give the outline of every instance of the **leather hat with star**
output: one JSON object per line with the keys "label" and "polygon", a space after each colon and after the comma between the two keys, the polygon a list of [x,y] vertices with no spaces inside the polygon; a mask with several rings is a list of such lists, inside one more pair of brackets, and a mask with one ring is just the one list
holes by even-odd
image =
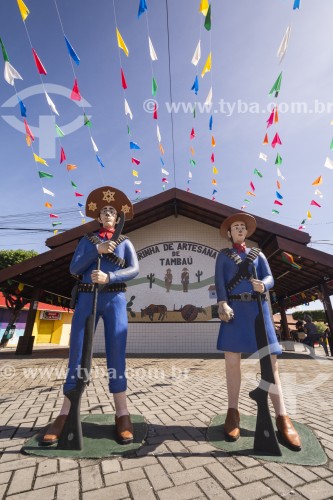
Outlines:
{"label": "leather hat with star", "polygon": [[92,218],[97,219],[102,208],[106,206],[111,206],[115,208],[118,213],[123,212],[125,216],[125,220],[129,220],[133,218],[134,214],[133,210],[133,206],[131,202],[125,194],[121,191],[113,187],[109,186],[105,186],[96,189],[89,194],[87,198],[86,205],[86,216]]}

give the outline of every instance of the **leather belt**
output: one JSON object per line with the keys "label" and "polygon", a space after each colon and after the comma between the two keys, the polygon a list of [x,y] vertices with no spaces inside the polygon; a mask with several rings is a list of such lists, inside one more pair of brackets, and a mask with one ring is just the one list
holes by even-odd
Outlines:
{"label": "leather belt", "polygon": [[[105,293],[106,292],[126,292],[127,288],[125,283],[114,283],[116,284],[103,285],[99,285],[99,292]],[[94,284],[92,283],[80,283],[78,287],[78,292],[82,292],[86,293],[93,292],[94,290]]]}
{"label": "leather belt", "polygon": [[[257,299],[257,295],[249,292],[244,292],[240,294],[230,295],[229,294],[228,299],[231,301],[241,301],[245,302],[256,301]],[[267,297],[265,294],[261,294],[260,296],[262,300],[263,300],[267,301]]]}

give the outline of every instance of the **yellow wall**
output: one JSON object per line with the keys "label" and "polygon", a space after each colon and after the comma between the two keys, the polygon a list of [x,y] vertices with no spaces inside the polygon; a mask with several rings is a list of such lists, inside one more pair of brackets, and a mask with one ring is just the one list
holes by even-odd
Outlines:
{"label": "yellow wall", "polygon": [[[72,314],[67,312],[61,312],[62,315],[61,320],[57,320],[53,321],[54,326],[52,335],[51,339],[51,343],[58,344],[64,346],[69,346],[69,340],[70,332],[71,328]],[[38,310],[35,321],[33,330],[33,334],[35,337],[35,344],[38,340],[38,332],[41,320],[40,316],[41,311]],[[49,321],[47,320],[42,320],[43,321]]]}

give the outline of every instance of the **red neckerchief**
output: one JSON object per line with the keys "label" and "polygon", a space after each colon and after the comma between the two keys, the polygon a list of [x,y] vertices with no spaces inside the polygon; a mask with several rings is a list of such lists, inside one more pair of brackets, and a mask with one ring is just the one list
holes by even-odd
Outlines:
{"label": "red neckerchief", "polygon": [[109,229],[102,227],[99,231],[99,236],[104,239],[105,238],[107,238],[109,240],[111,239],[115,231],[115,228]]}
{"label": "red neckerchief", "polygon": [[243,252],[245,252],[246,248],[246,246],[245,242],[244,242],[240,244],[236,243],[233,244],[233,248],[236,249],[237,253],[239,253],[239,254]]}

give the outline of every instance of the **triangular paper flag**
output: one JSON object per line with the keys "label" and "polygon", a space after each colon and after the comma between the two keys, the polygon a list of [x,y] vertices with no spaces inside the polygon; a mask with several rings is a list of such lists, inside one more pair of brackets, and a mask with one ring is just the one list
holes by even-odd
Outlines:
{"label": "triangular paper flag", "polygon": [[30,13],[29,9],[27,7],[23,1],[24,0],[17,0],[18,7],[20,11],[22,18],[22,19],[24,22]]}
{"label": "triangular paper flag", "polygon": [[84,125],[90,127],[92,126],[91,122],[86,114],[84,112]]}
{"label": "triangular paper flag", "polygon": [[211,30],[211,4],[209,4],[209,6],[205,19],[204,26],[208,32],[209,31]]}
{"label": "triangular paper flag", "polygon": [[64,133],[56,123],[55,125],[56,132],[59,138],[60,137],[64,137],[65,135]]}
{"label": "triangular paper flag", "polygon": [[269,143],[268,135],[266,132],[263,143],[265,145]]}
{"label": "triangular paper flag", "polygon": [[212,63],[212,53],[210,52],[208,56],[205,64],[201,73],[201,77],[205,77],[204,76],[206,73],[211,71]]}
{"label": "triangular paper flag", "polygon": [[45,94],[47,101],[47,102],[53,112],[54,113],[59,116],[59,114],[54,103],[53,102],[46,91],[45,90]]}
{"label": "triangular paper flag", "polygon": [[276,165],[282,165],[282,158],[278,152],[277,155],[275,162]]}
{"label": "triangular paper flag", "polygon": [[122,67],[121,69],[121,79],[122,87],[124,90],[127,89],[127,84],[124,73]]}
{"label": "triangular paper flag", "polygon": [[275,199],[274,204],[281,206],[283,205],[280,201],[276,200]]}
{"label": "triangular paper flag", "polygon": [[129,52],[127,47],[117,27],[116,29],[116,33],[117,37],[118,47],[122,49],[126,55],[127,57],[129,54]]}
{"label": "triangular paper flag", "polygon": [[38,162],[47,166],[48,166],[47,162],[42,158],[38,156],[34,153],[33,153],[35,161],[36,162]]}
{"label": "triangular paper flag", "polygon": [[198,76],[196,75],[194,82],[191,88],[191,90],[193,90],[197,96],[199,88]]}
{"label": "triangular paper flag", "polygon": [[23,79],[19,73],[17,71],[9,62],[10,61],[5,61],[4,74],[4,78],[10,85],[14,85],[14,81],[15,79],[19,79],[23,80]]}
{"label": "triangular paper flag", "polygon": [[155,96],[157,92],[158,86],[156,81],[154,77],[152,79],[152,95]]}
{"label": "triangular paper flag", "polygon": [[130,144],[130,149],[137,149],[137,150],[141,149],[139,145],[136,143],[131,141]]}
{"label": "triangular paper flag", "polygon": [[85,196],[83,194],[76,192],[74,193],[76,197],[80,197]]}
{"label": "triangular paper flag", "polygon": [[254,190],[255,192],[255,187],[252,181],[250,182],[250,186],[253,192]]}
{"label": "triangular paper flag", "polygon": [[209,1],[207,0],[201,0],[199,8],[199,12],[200,12],[205,16],[206,16],[208,11],[209,5]]}
{"label": "triangular paper flag", "polygon": [[131,162],[137,165],[141,164],[140,163],[140,160],[137,159],[133,157],[131,158]]}
{"label": "triangular paper flag", "polygon": [[72,181],[71,182],[72,187],[76,189],[78,186],[74,183],[76,182]]}
{"label": "triangular paper flag", "polygon": [[317,206],[317,207],[321,207],[322,206],[318,204],[315,200],[311,200],[310,205]]}
{"label": "triangular paper flag", "polygon": [[132,170],[132,175],[136,177],[138,177],[138,172],[136,170]]}
{"label": "triangular paper flag", "polygon": [[34,140],[35,139],[33,134],[32,133],[26,120],[24,119],[25,130],[27,135],[30,137],[33,142]]}
{"label": "triangular paper flag", "polygon": [[323,195],[320,190],[316,189],[314,194],[320,196],[318,197],[323,198]]}
{"label": "triangular paper flag", "polygon": [[262,178],[263,176],[263,174],[255,168],[253,172],[256,176],[257,174],[259,178]]}
{"label": "triangular paper flag", "polygon": [[310,220],[312,219],[312,216],[310,211],[307,211],[307,219]]}
{"label": "triangular paper flag", "polygon": [[153,61],[159,60],[158,59],[158,58],[153,45],[151,40],[149,36],[148,39],[149,37],[149,46],[150,56],[152,60]]}
{"label": "triangular paper flag", "polygon": [[94,141],[92,137],[91,136],[91,140],[94,151],[96,153],[99,151],[97,146]]}
{"label": "triangular paper flag", "polygon": [[20,109],[21,115],[22,117],[26,117],[27,116],[26,113],[26,108],[23,102],[24,101],[22,101],[18,98]]}
{"label": "triangular paper flag", "polygon": [[50,213],[49,216],[51,218],[59,218],[59,216],[55,214]]}
{"label": "triangular paper flag", "polygon": [[75,78],[74,83],[70,98],[73,100],[81,101],[81,95],[78,86],[77,78],[76,80]]}
{"label": "triangular paper flag", "polygon": [[281,63],[286,53],[288,47],[291,31],[291,24],[287,29],[285,34],[278,49],[277,56],[279,58],[279,62]]}
{"label": "triangular paper flag", "polygon": [[65,40],[66,44],[69,54],[77,65],[81,64],[80,63],[80,59],[73,48],[66,36],[65,35]]}
{"label": "triangular paper flag", "polygon": [[271,145],[272,145],[273,148],[275,148],[277,144],[283,145],[282,144],[282,143],[278,134],[279,133],[276,133],[273,140]]}
{"label": "triangular paper flag", "polygon": [[155,101],[153,115],[153,119],[156,119],[157,121],[158,117],[157,108],[157,104]]}
{"label": "triangular paper flag", "polygon": [[270,92],[269,91],[269,95],[273,94],[275,91],[275,97],[278,97],[279,91],[280,93],[282,78],[282,72],[281,72],[274,84]]}
{"label": "triangular paper flag", "polygon": [[196,48],[191,62],[192,62],[193,65],[197,66],[198,63],[201,57],[201,42],[200,39]]}
{"label": "triangular paper flag", "polygon": [[140,0],[139,4],[138,15],[138,19],[147,9],[147,7],[146,0]]}
{"label": "triangular paper flag", "polygon": [[211,143],[212,147],[215,147],[216,145],[215,139],[213,135],[211,138]]}
{"label": "triangular paper flag", "polygon": [[158,142],[161,142],[161,136],[159,127],[157,124],[157,136]]}
{"label": "triangular paper flag", "polygon": [[277,190],[276,192],[276,197],[279,199],[283,199],[283,197]]}
{"label": "triangular paper flag", "polygon": [[67,170],[70,171],[78,168],[77,167],[77,166],[72,164],[67,164]]}
{"label": "triangular paper flag", "polygon": [[42,178],[51,178],[55,177],[53,175],[42,171],[38,171],[39,177]]}
{"label": "triangular paper flag", "polygon": [[268,156],[266,154],[262,153],[259,154],[259,159],[261,159],[266,162],[267,162],[268,158]]}
{"label": "triangular paper flag", "polygon": [[212,87],[211,87],[208,94],[204,104],[207,105],[211,105],[212,103]]}
{"label": "triangular paper flag", "polygon": [[55,194],[47,189],[43,187],[42,189],[43,189],[44,194],[47,194],[53,197],[55,196]]}
{"label": "triangular paper flag", "polygon": [[47,73],[44,67],[35,50],[33,48],[32,50],[36,66],[39,73],[39,74],[43,74],[46,75]]}
{"label": "triangular paper flag", "polygon": [[218,170],[214,165],[212,169],[213,173],[214,174],[218,174]]}
{"label": "triangular paper flag", "polygon": [[98,162],[102,168],[105,168],[105,166],[102,161],[98,154],[96,154],[96,158]]}
{"label": "triangular paper flag", "polygon": [[330,169],[333,169],[333,161],[328,157],[327,156],[324,166]]}
{"label": "triangular paper flag", "polygon": [[52,208],[53,205],[51,203],[47,202],[45,202],[44,205],[46,208]]}
{"label": "triangular paper flag", "polygon": [[60,164],[67,159],[66,158],[65,152],[63,148],[64,147],[61,147],[60,160]]}
{"label": "triangular paper flag", "polygon": [[125,111],[125,115],[129,115],[129,116],[131,120],[133,119],[133,115],[130,108],[128,103],[125,97],[124,101]]}
{"label": "triangular paper flag", "polygon": [[322,184],[323,181],[322,176],[319,176],[312,184],[313,186],[317,186]]}
{"label": "triangular paper flag", "polygon": [[194,128],[193,127],[190,134],[190,138],[191,140],[195,138],[196,137]]}

